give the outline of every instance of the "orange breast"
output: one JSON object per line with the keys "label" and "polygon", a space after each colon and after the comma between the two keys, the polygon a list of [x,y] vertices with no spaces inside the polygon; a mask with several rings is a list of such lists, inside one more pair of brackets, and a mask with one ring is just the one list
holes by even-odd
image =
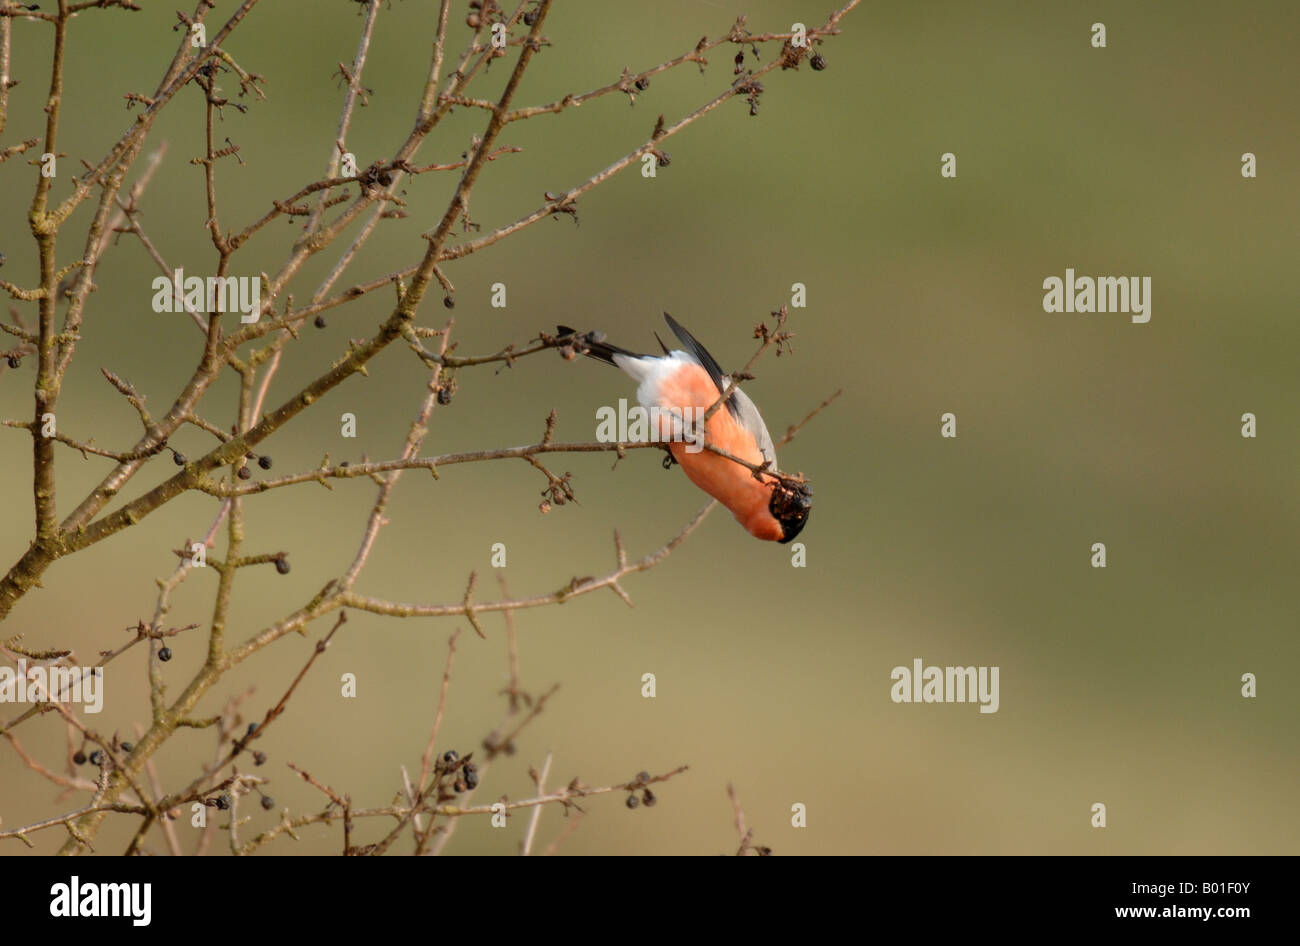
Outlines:
{"label": "orange breast", "polygon": [[[756,480],[749,469],[706,449],[693,452],[694,444],[675,442],[670,445],[670,451],[690,480],[729,509],[740,523],[756,537],[775,541],[782,537],[781,527],[768,511],[772,482]],[[686,366],[676,372],[659,387],[660,406],[667,408],[691,408],[696,420],[719,398],[719,392],[706,371],[700,366]],[[707,431],[709,442],[750,463],[760,464],[764,459],[753,436],[734,420],[724,405],[708,420]],[[666,437],[671,433],[668,421],[661,423],[660,435]]]}

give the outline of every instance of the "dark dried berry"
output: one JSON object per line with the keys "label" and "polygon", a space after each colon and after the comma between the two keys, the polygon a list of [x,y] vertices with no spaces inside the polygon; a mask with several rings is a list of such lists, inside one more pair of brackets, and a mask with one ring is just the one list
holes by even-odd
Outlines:
{"label": "dark dried berry", "polygon": [[643,770],[637,774],[637,781],[643,784],[648,783],[651,777],[648,772]]}
{"label": "dark dried berry", "polygon": [[458,760],[459,756],[456,750],[452,749],[444,753],[442,759],[445,764],[450,765]]}
{"label": "dark dried berry", "polygon": [[179,452],[174,452],[173,459],[176,466],[184,466],[187,461],[185,455]]}
{"label": "dark dried berry", "polygon": [[259,467],[264,470],[271,470],[273,463],[272,458],[266,455],[263,455],[258,458]]}
{"label": "dark dried berry", "polygon": [[281,575],[287,575],[290,571],[290,563],[284,558],[276,559],[275,565],[277,572]]}
{"label": "dark dried berry", "polygon": [[453,788],[458,793],[464,793],[467,789],[467,783],[463,780],[457,780],[454,784]]}
{"label": "dark dried berry", "polygon": [[626,808],[633,809],[637,808],[640,802],[639,798],[635,795],[629,795],[626,800]]}
{"label": "dark dried berry", "polygon": [[648,89],[650,82],[648,77],[643,76],[637,79],[634,84],[636,89],[643,92]]}
{"label": "dark dried berry", "polygon": [[472,790],[478,787],[479,781],[479,777],[476,771],[466,771],[464,774],[464,781],[468,789]]}
{"label": "dark dried berry", "polygon": [[273,797],[265,794],[261,799],[261,805],[263,809],[268,810],[274,807],[275,801]]}
{"label": "dark dried berry", "polygon": [[79,765],[86,764],[87,758],[84,752],[79,750],[74,754],[73,759],[74,764]]}
{"label": "dark dried berry", "polygon": [[825,58],[819,54],[814,54],[810,60],[810,64],[813,70],[817,71],[821,71],[825,69],[827,64]]}
{"label": "dark dried berry", "polygon": [[18,369],[21,365],[21,357],[17,355],[10,355],[7,359],[8,366],[12,369]]}
{"label": "dark dried berry", "polygon": [[96,766],[101,766],[104,760],[103,752],[96,750],[90,754],[89,759],[90,763]]}
{"label": "dark dried berry", "polygon": [[652,807],[657,803],[657,798],[651,790],[647,788],[644,791],[642,801],[648,807]]}
{"label": "dark dried berry", "polygon": [[455,301],[454,296],[450,295],[444,297],[443,303],[446,308],[451,309],[455,307]]}
{"label": "dark dried berry", "polygon": [[247,479],[251,477],[251,470],[246,464],[237,470],[237,477],[240,479]]}
{"label": "dark dried berry", "polygon": [[229,809],[231,802],[230,796],[224,793],[216,798],[216,807],[220,810],[225,810]]}
{"label": "dark dried berry", "polygon": [[260,751],[255,751],[253,754],[255,765],[263,765],[267,760],[267,753]]}
{"label": "dark dried berry", "polygon": [[258,723],[254,722],[250,722],[247,727],[245,736],[251,736],[257,731],[258,727]]}
{"label": "dark dried berry", "polygon": [[158,657],[160,661],[165,662],[169,661],[172,657],[172,652],[170,648],[166,646],[162,646],[158,652]]}
{"label": "dark dried berry", "polygon": [[671,162],[671,157],[669,153],[665,151],[657,153],[657,166],[661,168],[669,166]]}
{"label": "dark dried berry", "polygon": [[451,403],[453,395],[449,387],[440,387],[437,393],[437,400],[440,405],[445,406],[449,405]]}
{"label": "dark dried berry", "polygon": [[523,22],[530,27],[536,24],[538,17],[538,12],[535,10],[529,10],[522,15]]}
{"label": "dark dried berry", "polygon": [[129,742],[122,742],[121,747],[122,751],[130,753],[133,749],[133,744]]}
{"label": "dark dried berry", "polygon": [[327,326],[327,322],[324,316],[320,315],[315,317],[314,322],[315,328],[322,329]]}

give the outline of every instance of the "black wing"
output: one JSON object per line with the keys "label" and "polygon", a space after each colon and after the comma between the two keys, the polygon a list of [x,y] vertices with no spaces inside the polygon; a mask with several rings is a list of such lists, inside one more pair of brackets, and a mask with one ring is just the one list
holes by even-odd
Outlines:
{"label": "black wing", "polygon": [[[664,317],[668,325],[687,351],[696,358],[712,379],[720,394],[724,393],[727,377],[717,362],[698,340],[694,337],[665,311]],[[726,405],[728,411],[735,419],[740,420],[739,410],[734,398],[729,398]]]}

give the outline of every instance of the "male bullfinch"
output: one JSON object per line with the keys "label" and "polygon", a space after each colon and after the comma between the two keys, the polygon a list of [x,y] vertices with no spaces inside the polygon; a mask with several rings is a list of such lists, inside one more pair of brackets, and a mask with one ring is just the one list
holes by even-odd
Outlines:
{"label": "male bullfinch", "polygon": [[[557,327],[561,336],[573,335],[573,348],[603,362],[617,366],[638,383],[637,398],[643,409],[658,409],[660,439],[667,441],[667,450],[693,483],[727,507],[750,534],[761,539],[785,543],[793,540],[805,526],[811,509],[811,490],[807,483],[759,473],[720,454],[683,442],[693,431],[684,429],[683,418],[700,420],[725,391],[727,376],[707,350],[680,324],[665,312],[666,322],[686,350],[671,350],[659,340],[664,356],[637,354],[605,342],[600,332],[580,334],[565,326]],[[753,465],[770,464],[769,469],[776,469],[776,451],[771,437],[754,402],[734,384],[728,402],[708,419],[704,435],[707,442]]]}

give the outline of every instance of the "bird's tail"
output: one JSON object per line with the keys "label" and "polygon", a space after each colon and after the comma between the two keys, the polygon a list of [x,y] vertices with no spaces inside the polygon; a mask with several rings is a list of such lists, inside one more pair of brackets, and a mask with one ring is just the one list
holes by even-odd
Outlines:
{"label": "bird's tail", "polygon": [[596,331],[581,333],[568,326],[558,325],[557,331],[560,338],[571,336],[571,343],[575,351],[611,365],[615,364],[613,356],[617,354],[636,358],[645,356],[605,342],[603,333]]}

